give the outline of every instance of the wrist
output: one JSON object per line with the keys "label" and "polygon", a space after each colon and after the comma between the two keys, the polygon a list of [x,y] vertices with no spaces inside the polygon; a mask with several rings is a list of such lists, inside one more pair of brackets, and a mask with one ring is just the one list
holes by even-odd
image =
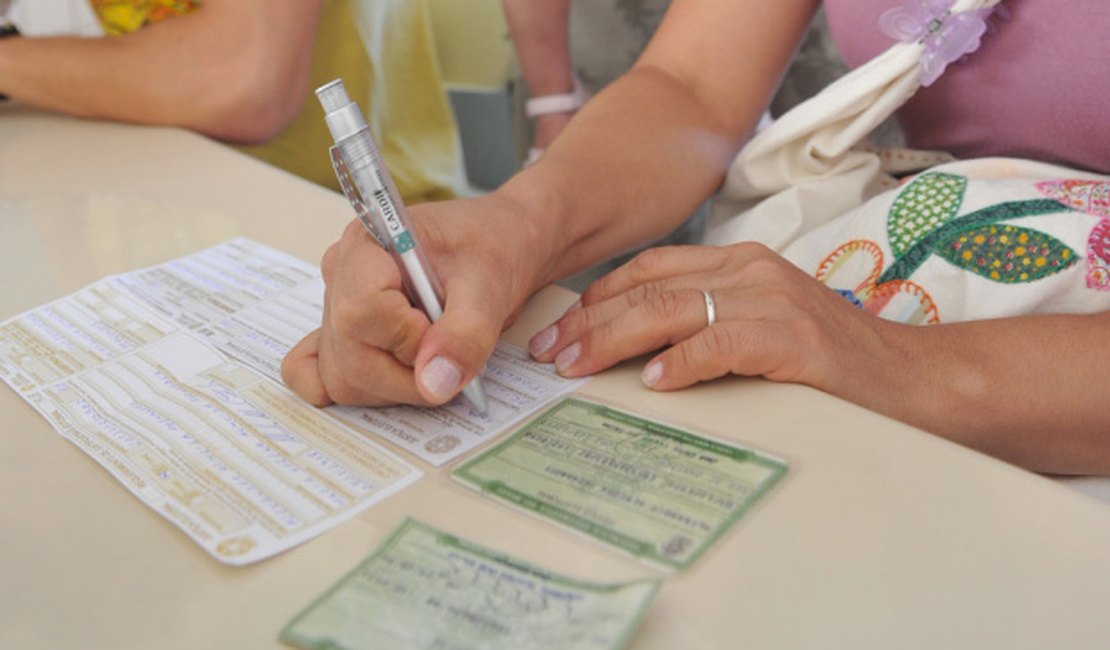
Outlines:
{"label": "wrist", "polygon": [[526,299],[534,292],[561,278],[563,274],[560,263],[569,249],[571,240],[568,235],[569,212],[560,193],[549,189],[551,184],[530,182],[532,174],[527,170],[518,174],[489,196],[489,200],[499,202],[498,213],[506,216],[505,222],[498,225],[502,229],[499,235],[515,253],[522,256],[521,264],[525,272],[521,280],[522,299]]}
{"label": "wrist", "polygon": [[874,315],[852,313],[860,327],[844,327],[844,331],[853,332],[848,345],[834,345],[835,354],[824,355],[826,373],[821,374],[817,381],[812,382],[815,387],[853,403],[902,421],[907,421],[923,404],[932,400],[932,389],[924,385],[929,376],[923,374],[918,364],[930,356],[919,340],[925,331],[924,326],[912,326],[884,320]]}
{"label": "wrist", "polygon": [[992,419],[992,386],[984,360],[958,343],[961,325],[908,325],[875,318],[873,345],[861,351],[856,364],[844,364],[840,374],[826,390],[869,409],[968,446],[980,448],[976,431],[981,422]]}

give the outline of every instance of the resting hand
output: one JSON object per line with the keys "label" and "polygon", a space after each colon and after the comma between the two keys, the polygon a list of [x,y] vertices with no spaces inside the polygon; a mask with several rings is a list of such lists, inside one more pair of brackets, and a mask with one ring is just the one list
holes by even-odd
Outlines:
{"label": "resting hand", "polygon": [[401,275],[391,256],[377,245],[357,221],[352,222],[324,256],[321,266],[326,286],[322,326],[298,343],[283,360],[282,375],[287,385],[306,400],[319,406],[335,403],[374,406],[397,403],[432,405],[447,402],[483,369],[501,331],[536,285],[525,247],[498,245],[514,238],[514,223],[521,221],[511,205],[492,197],[413,207],[411,212],[426,250],[446,295],[443,317],[433,325],[423,312],[410,304],[402,289]]}
{"label": "resting hand", "polygon": [[[580,376],[595,373],[627,358],[666,348],[648,361],[642,374],[645,384],[657,390],[677,389],[730,373],[806,384],[841,394],[879,368],[896,351],[886,343],[905,328],[868,315],[775,253],[758,244],[745,243],[724,247],[671,247],[650,249],[591,285],[583,295],[580,308],[573,308],[531,340],[528,348],[539,361],[553,361],[561,375]],[[707,326],[707,303],[703,291],[711,292],[715,306],[715,324]]]}

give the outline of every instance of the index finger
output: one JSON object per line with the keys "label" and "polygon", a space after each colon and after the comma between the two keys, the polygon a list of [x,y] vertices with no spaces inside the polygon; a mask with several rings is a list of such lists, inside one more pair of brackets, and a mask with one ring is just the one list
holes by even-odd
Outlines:
{"label": "index finger", "polygon": [[724,248],[707,246],[660,246],[643,251],[624,264],[592,283],[582,295],[582,305],[589,305],[603,302],[636,288],[666,283],[677,276],[712,272],[721,268],[728,262],[729,256]]}

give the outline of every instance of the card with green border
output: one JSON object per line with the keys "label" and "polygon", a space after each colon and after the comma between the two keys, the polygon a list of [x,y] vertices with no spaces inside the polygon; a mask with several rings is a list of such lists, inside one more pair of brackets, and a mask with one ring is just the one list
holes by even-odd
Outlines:
{"label": "card with green border", "polygon": [[458,467],[452,474],[457,480],[503,502],[563,525],[656,564],[675,569],[685,569],[779,481],[787,470],[786,462],[762,453],[714,440],[599,403],[571,397],[561,401],[530,421],[507,439]]}
{"label": "card with green border", "polygon": [[525,648],[571,650],[615,650],[623,647],[644,615],[660,584],[656,578],[615,584],[598,584],[560,576],[440,531],[418,521],[407,518],[377,550],[291,621],[281,633],[281,640],[296,647],[318,650],[360,649],[369,650],[519,650]]}

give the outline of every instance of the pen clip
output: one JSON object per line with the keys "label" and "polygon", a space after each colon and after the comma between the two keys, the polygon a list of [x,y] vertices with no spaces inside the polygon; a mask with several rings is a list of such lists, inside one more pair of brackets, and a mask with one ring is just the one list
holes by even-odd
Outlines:
{"label": "pen clip", "polygon": [[389,249],[373,222],[369,210],[361,193],[354,181],[340,149],[337,145],[332,145],[329,149],[329,156],[340,187],[344,195],[348,200],[361,223],[381,247]]}

